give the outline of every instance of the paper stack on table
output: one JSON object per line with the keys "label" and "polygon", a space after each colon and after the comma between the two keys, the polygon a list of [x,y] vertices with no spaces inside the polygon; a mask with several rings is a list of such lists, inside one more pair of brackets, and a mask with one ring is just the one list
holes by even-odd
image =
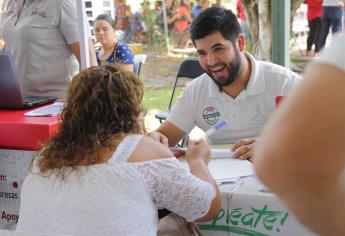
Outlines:
{"label": "paper stack on table", "polygon": [[23,115],[28,116],[53,116],[61,113],[62,110],[64,106],[64,103],[62,102],[55,102],[55,103],[32,110],[29,112],[27,112]]}
{"label": "paper stack on table", "polygon": [[254,175],[254,170],[253,166],[249,161],[245,160],[241,160],[229,158],[230,159],[212,159],[209,163],[208,167],[212,175],[218,183],[219,182],[225,182],[232,179]]}
{"label": "paper stack on table", "polygon": [[[212,159],[227,158],[232,158],[232,152],[230,148],[224,148],[220,149],[216,148],[212,148],[211,151],[211,157]],[[179,148],[171,147],[170,149],[173,153],[175,157],[177,157],[184,156],[187,149],[188,148]]]}
{"label": "paper stack on table", "polygon": [[[231,181],[238,178],[248,176],[254,175],[254,169],[252,163],[246,160],[241,160],[232,158],[232,153],[230,149],[211,149],[211,159],[208,165],[210,171],[213,176],[218,183],[222,182]],[[190,169],[186,161],[182,160],[181,162],[185,167],[186,169]],[[178,150],[183,150],[182,148]],[[186,150],[184,147],[184,151]]]}

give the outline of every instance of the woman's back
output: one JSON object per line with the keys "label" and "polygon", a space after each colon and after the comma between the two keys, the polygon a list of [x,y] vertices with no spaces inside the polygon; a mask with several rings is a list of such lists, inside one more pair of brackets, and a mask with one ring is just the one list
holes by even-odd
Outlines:
{"label": "woman's back", "polygon": [[74,78],[68,91],[67,103],[62,112],[62,120],[59,132],[40,150],[40,155],[33,163],[32,173],[25,179],[21,191],[21,204],[17,229],[22,231],[76,235],[142,235],[149,236],[157,234],[157,208],[166,208],[191,222],[197,220],[207,221],[217,216],[220,204],[220,194],[216,183],[206,167],[211,154],[205,141],[190,141],[186,156],[191,171],[185,169],[172,154],[168,147],[153,139],[142,135],[143,129],[140,119],[140,112],[143,93],[143,82],[132,73],[126,71],[119,65],[105,65],[84,70]]}
{"label": "woman's back", "polygon": [[108,163],[92,165],[85,167],[81,167],[80,170],[71,172],[65,180],[58,179],[54,173],[47,177],[31,174],[25,180],[22,187],[20,218],[17,226],[17,230],[37,232],[49,232],[64,233],[74,235],[156,235],[157,229],[157,210],[142,178],[136,170],[127,160],[141,139],[141,136],[133,136],[122,143],[128,145],[121,145],[127,147],[114,153]]}

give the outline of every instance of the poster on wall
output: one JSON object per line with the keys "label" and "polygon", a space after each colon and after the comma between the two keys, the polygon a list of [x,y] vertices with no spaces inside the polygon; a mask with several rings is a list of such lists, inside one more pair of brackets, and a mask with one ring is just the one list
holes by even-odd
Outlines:
{"label": "poster on wall", "polygon": [[0,150],[0,229],[14,230],[18,221],[19,217],[20,197],[20,190],[23,182],[26,176],[29,172],[29,169],[34,152],[30,151],[6,150]]}

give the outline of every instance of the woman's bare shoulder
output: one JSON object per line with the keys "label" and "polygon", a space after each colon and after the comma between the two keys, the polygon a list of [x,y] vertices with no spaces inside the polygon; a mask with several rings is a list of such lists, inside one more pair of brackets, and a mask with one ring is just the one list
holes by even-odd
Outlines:
{"label": "woman's bare shoulder", "polygon": [[166,146],[153,139],[146,136],[144,136],[129,159],[129,162],[138,162],[152,160],[173,157],[173,155],[169,148]]}

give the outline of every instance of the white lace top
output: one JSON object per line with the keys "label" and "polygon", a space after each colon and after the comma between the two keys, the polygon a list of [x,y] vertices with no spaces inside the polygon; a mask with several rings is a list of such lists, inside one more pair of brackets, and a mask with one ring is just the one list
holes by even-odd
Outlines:
{"label": "white lace top", "polygon": [[182,167],[175,157],[134,163],[126,162],[143,136],[139,135],[130,135],[123,140],[107,163],[92,165],[71,173],[66,180],[62,180],[53,173],[46,177],[33,174],[28,175],[22,186],[21,193],[21,205],[17,230],[22,231],[70,234],[74,236],[99,235],[143,235],[147,236],[156,235],[158,222],[157,215],[157,208],[166,208],[184,217],[189,221],[195,220],[208,212],[211,202],[215,196],[215,191],[212,185],[195,177]]}

